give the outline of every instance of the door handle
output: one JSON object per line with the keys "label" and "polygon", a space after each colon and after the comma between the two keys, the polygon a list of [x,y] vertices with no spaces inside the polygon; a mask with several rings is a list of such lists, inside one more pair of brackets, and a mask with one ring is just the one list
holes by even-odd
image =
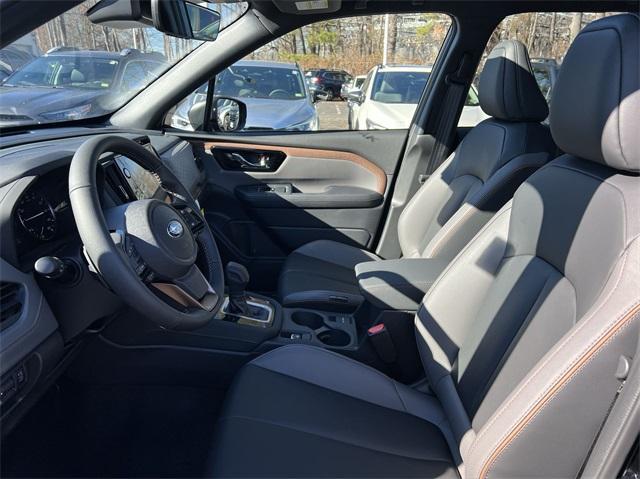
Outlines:
{"label": "door handle", "polygon": [[255,155],[255,159],[250,160],[240,153],[236,152],[231,152],[229,155],[232,160],[236,163],[242,167],[247,167],[253,169],[262,169],[267,170],[271,169],[270,157],[267,153],[262,153]]}
{"label": "door handle", "polygon": [[280,151],[274,150],[265,150],[238,148],[215,147],[211,149],[213,156],[224,169],[260,172],[275,172],[286,158],[286,154]]}

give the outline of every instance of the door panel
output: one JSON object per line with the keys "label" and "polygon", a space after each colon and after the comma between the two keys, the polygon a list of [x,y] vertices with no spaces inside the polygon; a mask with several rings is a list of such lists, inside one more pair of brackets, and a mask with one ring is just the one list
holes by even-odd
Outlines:
{"label": "door panel", "polygon": [[285,134],[238,135],[233,137],[211,135],[196,144],[207,175],[207,188],[200,200],[209,221],[219,241],[224,261],[238,261],[249,267],[252,277],[251,287],[263,291],[275,290],[280,267],[288,254],[299,246],[318,239],[327,239],[366,248],[372,245],[381,222],[386,199],[406,136],[406,130],[367,132],[324,132]]}

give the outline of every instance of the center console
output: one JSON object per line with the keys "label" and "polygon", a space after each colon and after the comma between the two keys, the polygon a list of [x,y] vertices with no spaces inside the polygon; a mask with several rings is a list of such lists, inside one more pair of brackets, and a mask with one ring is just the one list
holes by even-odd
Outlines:
{"label": "center console", "polygon": [[[155,361],[164,358],[162,351],[172,351],[167,357],[181,374],[176,380],[189,381],[195,376],[206,380],[213,375],[222,382],[230,382],[239,369],[250,360],[277,347],[294,344],[307,345],[328,349],[369,365],[402,382],[410,383],[420,375],[413,326],[414,313],[403,311],[381,311],[368,301],[353,313],[312,309],[307,307],[283,307],[276,299],[245,290],[249,283],[249,275],[244,265],[229,263],[226,268],[227,295],[216,317],[203,327],[190,331],[170,330],[158,327],[154,322],[132,311],[119,316],[100,331],[100,335],[108,342],[99,341],[98,355],[109,355],[115,361],[124,360],[121,351],[145,351],[145,361]],[[114,375],[120,374],[123,368],[114,368]],[[117,345],[113,352],[108,345]],[[150,356],[149,351],[158,352]]]}
{"label": "center console", "polygon": [[257,328],[278,328],[268,342],[268,346],[276,347],[280,345],[296,343],[313,345],[341,350],[358,350],[358,341],[355,317],[352,315],[297,308],[283,308],[273,299],[246,292],[246,287],[249,282],[249,274],[246,268],[238,263],[229,262],[225,270],[229,294],[225,299],[216,319],[237,324],[241,326],[251,326]]}
{"label": "center console", "polygon": [[320,311],[291,308],[286,308],[282,311],[284,315],[279,340],[286,342],[300,342],[335,349],[358,350],[358,342],[356,324],[354,316],[340,313],[331,313]]}

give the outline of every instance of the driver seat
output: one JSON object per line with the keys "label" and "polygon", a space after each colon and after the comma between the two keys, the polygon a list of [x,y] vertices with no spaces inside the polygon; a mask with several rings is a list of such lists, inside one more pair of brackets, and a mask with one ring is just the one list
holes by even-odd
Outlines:
{"label": "driver seat", "polygon": [[330,351],[302,345],[279,348],[247,364],[235,380],[218,423],[209,471],[214,477],[314,476],[459,477],[468,478],[511,477],[576,477],[620,384],[614,375],[620,355],[633,356],[638,338],[640,314],[640,113],[639,19],[636,15],[624,14],[596,21],[582,31],[566,56],[553,97],[550,120],[554,140],[567,153],[534,173],[446,269],[427,294],[415,318],[416,338],[431,391],[423,392],[393,381],[382,373]]}

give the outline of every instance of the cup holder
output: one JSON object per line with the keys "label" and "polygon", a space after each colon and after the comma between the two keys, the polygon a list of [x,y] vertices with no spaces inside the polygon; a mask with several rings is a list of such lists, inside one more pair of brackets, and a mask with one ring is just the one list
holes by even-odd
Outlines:
{"label": "cup holder", "polygon": [[351,340],[350,335],[346,332],[342,330],[331,329],[322,332],[317,335],[318,339],[324,344],[328,346],[341,347],[348,346]]}
{"label": "cup holder", "polygon": [[307,327],[313,330],[317,330],[324,326],[323,317],[319,314],[309,311],[297,311],[292,314],[291,318],[296,324]]}

